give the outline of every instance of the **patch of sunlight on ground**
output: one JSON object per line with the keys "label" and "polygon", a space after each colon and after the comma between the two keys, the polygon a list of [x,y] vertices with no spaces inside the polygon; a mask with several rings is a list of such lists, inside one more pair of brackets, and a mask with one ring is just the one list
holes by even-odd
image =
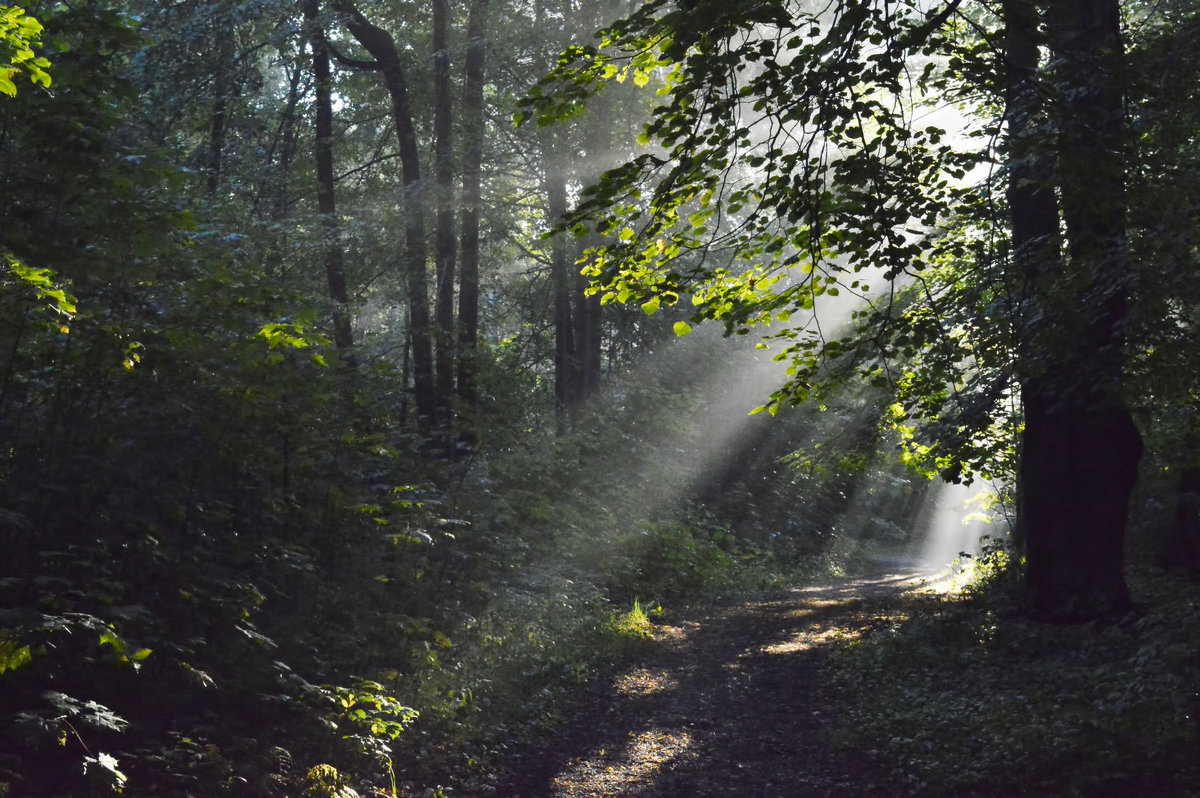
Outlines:
{"label": "patch of sunlight on ground", "polygon": [[977,564],[974,558],[965,560],[956,560],[937,572],[932,572],[926,576],[922,588],[923,590],[939,594],[947,594],[958,593],[975,579]]}
{"label": "patch of sunlight on ground", "polygon": [[671,676],[669,672],[664,670],[656,671],[651,671],[644,668],[639,668],[616,677],[614,684],[615,689],[623,695],[633,697],[646,696],[673,689],[678,688],[678,680]]}
{"label": "patch of sunlight on ground", "polygon": [[630,731],[628,741],[620,752],[613,753],[604,748],[597,749],[590,758],[578,760],[554,781],[556,794],[570,796],[607,796],[640,794],[638,788],[652,786],[657,781],[665,767],[691,749],[693,742],[691,735],[685,731],[667,731],[656,727],[637,732]]}
{"label": "patch of sunlight on ground", "polygon": [[759,650],[763,653],[774,655],[788,655],[804,652],[837,641],[848,641],[861,637],[862,631],[838,627],[833,627],[828,629],[815,630],[799,634],[788,640],[764,646]]}

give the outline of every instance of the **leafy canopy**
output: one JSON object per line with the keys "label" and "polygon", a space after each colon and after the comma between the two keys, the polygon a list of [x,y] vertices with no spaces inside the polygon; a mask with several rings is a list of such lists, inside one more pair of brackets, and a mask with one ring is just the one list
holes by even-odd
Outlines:
{"label": "leafy canopy", "polygon": [[1003,280],[994,279],[996,198],[967,183],[977,167],[995,162],[991,146],[963,147],[970,140],[948,130],[966,125],[966,111],[995,110],[988,96],[999,85],[986,41],[974,32],[996,26],[981,10],[968,22],[954,18],[958,1],[924,11],[920,2],[798,3],[785,0],[686,3],[653,0],[597,35],[597,46],[572,47],[526,98],[516,121],[550,124],[570,117],[613,80],[652,75],[660,103],[639,139],[646,149],[583,191],[582,200],[563,225],[582,235],[591,227],[609,238],[590,252],[583,267],[604,302],[637,303],[649,315],[670,307],[688,308],[674,330],[686,335],[695,321],[716,320],[738,334],[759,326],[780,347],[775,359],[788,362],[789,382],[771,396],[766,410],[802,400],[831,376],[856,374],[893,388],[901,402],[889,418],[900,425],[916,417],[931,423],[913,448],[927,464],[944,470],[961,461],[981,465],[1007,444],[1010,431],[996,428],[1012,372],[1011,301]]}

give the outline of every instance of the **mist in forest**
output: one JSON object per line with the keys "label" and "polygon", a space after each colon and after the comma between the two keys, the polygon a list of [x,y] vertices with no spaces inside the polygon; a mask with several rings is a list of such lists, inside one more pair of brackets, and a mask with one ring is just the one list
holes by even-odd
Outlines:
{"label": "mist in forest", "polygon": [[986,484],[977,482],[969,486],[939,482],[926,498],[919,529],[918,546],[915,550],[920,570],[929,575],[940,575],[954,572],[956,562],[961,570],[966,565],[961,555],[966,554],[972,557],[979,553],[982,538],[991,532],[995,522],[984,507],[991,490]]}

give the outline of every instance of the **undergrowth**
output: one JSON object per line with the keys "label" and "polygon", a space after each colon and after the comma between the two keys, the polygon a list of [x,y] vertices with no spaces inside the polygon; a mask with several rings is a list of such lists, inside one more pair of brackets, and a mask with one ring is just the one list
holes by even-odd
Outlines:
{"label": "undergrowth", "polygon": [[1196,641],[1200,639],[1200,586],[1146,566],[1131,569],[1130,586],[1143,603],[1138,614],[1111,625],[1056,626],[1032,621],[1015,611],[1013,587],[1003,571],[990,573],[991,582],[956,595],[916,596],[869,637],[848,642],[832,659],[829,672],[846,708],[831,742],[850,750],[863,751],[892,771],[916,795],[1184,795],[1200,793],[1200,662]]}

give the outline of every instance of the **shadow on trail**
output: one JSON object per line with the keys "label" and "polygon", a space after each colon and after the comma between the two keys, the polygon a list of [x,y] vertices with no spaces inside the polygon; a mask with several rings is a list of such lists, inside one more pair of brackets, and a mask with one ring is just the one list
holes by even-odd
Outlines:
{"label": "shadow on trail", "polygon": [[514,775],[496,794],[508,796],[845,796],[897,795],[863,755],[833,747],[828,739],[838,715],[821,674],[830,643],[854,638],[877,625],[891,598],[921,582],[918,573],[907,571],[789,591],[698,615],[667,631],[667,639],[584,691],[554,735],[513,761]]}

